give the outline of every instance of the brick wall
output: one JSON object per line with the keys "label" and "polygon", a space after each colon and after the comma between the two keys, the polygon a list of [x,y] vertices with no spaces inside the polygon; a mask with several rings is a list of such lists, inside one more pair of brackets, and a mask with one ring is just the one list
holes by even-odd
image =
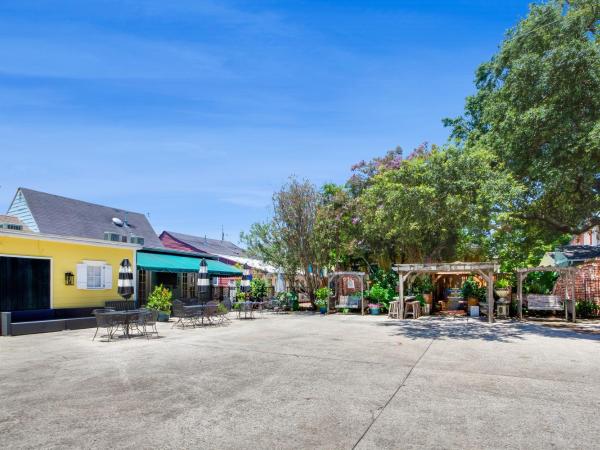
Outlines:
{"label": "brick wall", "polygon": [[[575,287],[575,298],[578,300],[586,299],[600,302],[600,259],[594,259],[596,260],[589,261],[577,267]],[[553,292],[564,297],[565,283],[561,275],[558,279],[555,285]]]}

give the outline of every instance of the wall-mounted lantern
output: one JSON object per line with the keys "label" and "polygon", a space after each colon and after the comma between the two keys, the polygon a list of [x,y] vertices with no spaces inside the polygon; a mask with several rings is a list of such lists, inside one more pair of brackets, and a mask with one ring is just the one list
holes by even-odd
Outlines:
{"label": "wall-mounted lantern", "polygon": [[65,275],[65,285],[70,286],[74,285],[74,282],[75,278],[73,273],[71,272],[66,272]]}

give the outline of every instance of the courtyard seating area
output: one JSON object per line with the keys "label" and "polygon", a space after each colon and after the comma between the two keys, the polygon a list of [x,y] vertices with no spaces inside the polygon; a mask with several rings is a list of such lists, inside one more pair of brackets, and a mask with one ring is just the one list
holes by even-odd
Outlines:
{"label": "courtyard seating area", "polygon": [[[160,337],[147,346],[145,339],[113,339],[111,346],[92,343],[93,329],[0,338],[0,403],[0,434],[4,448],[89,447],[91,438],[96,448],[119,447],[118,442],[143,449],[149,442],[172,448],[413,448],[595,448],[600,440],[600,429],[594,419],[600,399],[597,387],[600,383],[600,334],[550,328],[531,323],[499,322],[491,326],[482,320],[450,319],[423,316],[417,320],[391,320],[382,316],[257,313],[254,320],[232,320],[229,325],[191,329],[158,322]],[[143,411],[144,420],[131,420],[132,411]],[[540,417],[546,424],[540,433]]]}

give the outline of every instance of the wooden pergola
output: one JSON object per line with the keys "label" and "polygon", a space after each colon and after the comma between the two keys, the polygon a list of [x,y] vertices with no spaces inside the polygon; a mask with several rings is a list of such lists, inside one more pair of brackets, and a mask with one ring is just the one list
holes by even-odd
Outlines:
{"label": "wooden pergola", "polygon": [[494,273],[499,272],[499,267],[498,263],[484,262],[475,263],[461,262],[453,263],[410,264],[397,264],[393,266],[393,270],[397,272],[399,276],[399,301],[400,317],[404,319],[404,285],[409,277],[424,274],[434,274],[438,273],[453,274],[457,274],[472,273],[481,276],[487,284],[488,310],[488,320],[491,324],[494,320],[493,314],[494,308],[494,287]]}
{"label": "wooden pergola", "polygon": [[[572,322],[576,321],[575,281],[576,273],[576,269],[572,267],[539,266],[537,267],[516,269],[517,277],[517,285],[518,309],[519,319],[523,321],[523,311],[522,307],[523,303],[523,281],[529,273],[538,272],[557,272],[560,276],[565,278],[565,300],[569,299],[571,300],[572,316]],[[568,306],[565,310],[565,319],[568,320]]]}

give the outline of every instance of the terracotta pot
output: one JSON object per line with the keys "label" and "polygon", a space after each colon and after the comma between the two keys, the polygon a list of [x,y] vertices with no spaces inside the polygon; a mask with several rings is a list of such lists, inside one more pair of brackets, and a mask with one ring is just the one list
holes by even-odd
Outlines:
{"label": "terracotta pot", "polygon": [[426,303],[431,305],[432,303],[432,294],[430,293],[424,293],[426,294],[422,294],[424,298],[425,302]]}
{"label": "terracotta pot", "polygon": [[467,302],[468,306],[477,306],[479,304],[479,300],[476,298],[471,298],[473,297],[469,298],[468,297]]}

